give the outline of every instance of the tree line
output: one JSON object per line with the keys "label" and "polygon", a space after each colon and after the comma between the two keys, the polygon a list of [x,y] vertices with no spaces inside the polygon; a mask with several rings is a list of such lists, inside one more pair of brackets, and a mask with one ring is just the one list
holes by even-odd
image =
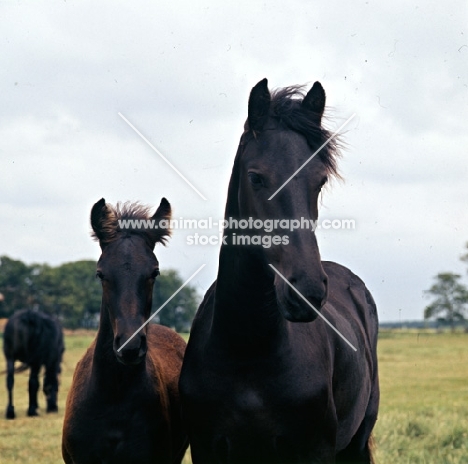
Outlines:
{"label": "tree line", "polygon": [[[0,318],[8,318],[17,310],[26,308],[37,309],[49,314],[57,316],[66,328],[74,329],[82,327],[89,328],[97,327],[99,316],[102,291],[100,282],[96,277],[96,261],[84,260],[53,266],[46,264],[29,264],[4,256],[0,256]],[[186,285],[162,310],[153,320],[181,332],[188,331],[200,300],[201,300],[194,286]],[[153,291],[153,311],[159,308],[184,282],[176,270],[165,270],[156,280]]]}
{"label": "tree line", "polygon": [[[425,293],[427,297],[433,300],[424,310],[424,319],[435,319],[443,325],[448,325],[453,332],[458,324],[466,326],[466,314],[468,311],[468,288],[463,284],[461,275],[451,272],[440,272],[434,278],[434,283]],[[465,254],[460,257],[461,261],[468,265],[468,244],[467,242]]]}
{"label": "tree line", "polygon": [[[0,318],[8,318],[17,310],[26,308],[39,310],[58,317],[66,328],[76,329],[81,327],[90,328],[97,327],[99,316],[102,290],[99,280],[95,277],[96,269],[96,260],[84,260],[53,266],[46,264],[29,264],[4,256],[0,256]],[[468,288],[463,284],[461,275],[453,272],[440,272],[435,276],[432,286],[423,293],[433,301],[424,309],[424,319],[434,319],[442,325],[448,325],[454,330],[455,326],[467,324],[468,302]],[[194,287],[187,284],[163,309],[153,320],[181,332],[189,331],[191,323],[201,299]],[[170,269],[162,272],[155,282],[153,292],[153,310],[159,308],[184,282],[176,270]],[[460,260],[468,265],[468,242],[465,251]]]}

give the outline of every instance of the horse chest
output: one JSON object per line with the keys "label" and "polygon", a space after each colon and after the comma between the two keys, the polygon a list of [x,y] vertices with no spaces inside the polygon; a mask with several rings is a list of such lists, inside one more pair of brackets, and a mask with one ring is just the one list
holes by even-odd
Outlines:
{"label": "horse chest", "polygon": [[[241,387],[234,382],[231,386],[231,390],[226,389],[223,394],[213,394],[211,402],[205,403],[191,413],[203,416],[203,425],[193,437],[193,444],[203,457],[199,462],[214,462],[283,463],[286,456],[289,462],[312,462],[310,458],[318,448],[327,453],[332,453],[334,439],[333,418],[328,407],[327,400],[321,393],[313,394],[290,387],[294,385],[278,384],[277,389],[264,378],[264,384],[250,387]],[[288,459],[294,455],[293,461]]]}
{"label": "horse chest", "polygon": [[155,419],[153,423],[141,414],[128,415],[128,412],[115,406],[114,413],[94,417],[85,424],[76,437],[70,437],[74,457],[77,463],[146,463],[153,462],[156,456],[161,456],[161,450],[167,445],[159,443],[160,438],[168,438]]}
{"label": "horse chest", "polygon": [[256,364],[249,366],[238,366],[231,369],[216,372],[207,368],[198,370],[197,378],[193,377],[190,388],[191,392],[185,391],[192,406],[200,408],[205,416],[216,423],[216,427],[245,427],[246,423],[254,425],[260,429],[281,429],[283,422],[292,422],[299,417],[310,417],[317,411],[323,409],[320,405],[327,402],[327,385],[321,376],[314,377],[311,370],[307,371],[300,366],[294,367],[269,362]]}
{"label": "horse chest", "polygon": [[[312,365],[307,368],[300,363],[293,366],[275,359],[252,361],[246,364],[238,363],[213,365],[209,359],[197,365],[196,372],[187,372],[186,382],[182,381],[187,416],[193,420],[192,449],[200,453],[200,460],[195,462],[210,462],[214,459],[220,462],[230,459],[234,462],[245,462],[270,463],[281,462],[281,456],[294,454],[300,462],[307,462],[307,458],[317,446],[313,437],[326,442],[321,448],[329,451],[332,447],[335,433],[332,429],[333,413],[330,403],[327,377],[320,372],[321,367]],[[254,461],[246,461],[247,456]]]}
{"label": "horse chest", "polygon": [[135,421],[141,425],[139,427],[129,423],[125,424],[121,422],[101,424],[108,427],[99,439],[95,439],[96,455],[102,457],[103,462],[113,462],[119,460],[123,462],[140,462],[149,461],[154,455],[154,450],[151,441],[155,439],[156,433],[151,433],[151,427],[143,427],[141,421]]}
{"label": "horse chest", "polygon": [[114,402],[102,395],[92,396],[82,402],[77,411],[76,422],[80,425],[70,433],[69,440],[72,453],[77,463],[146,463],[153,462],[156,458],[170,453],[165,451],[168,446],[167,425],[161,414],[157,396],[142,395],[138,399],[129,392],[127,401]]}

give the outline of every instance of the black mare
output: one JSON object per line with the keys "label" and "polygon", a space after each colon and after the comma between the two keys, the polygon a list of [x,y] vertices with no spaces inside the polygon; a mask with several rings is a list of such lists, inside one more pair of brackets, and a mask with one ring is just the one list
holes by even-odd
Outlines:
{"label": "black mare", "polygon": [[[334,138],[313,157],[314,152],[332,135],[320,124],[325,104],[325,91],[317,81],[305,96],[299,87],[289,87],[270,94],[265,78],[253,88],[248,103],[248,117],[234,163],[228,191],[225,219],[277,220],[277,227],[269,234],[254,227],[249,231],[236,229],[234,220],[225,230],[226,243],[221,246],[217,280],[207,292],[194,320],[180,379],[183,412],[189,435],[194,464],[355,463],[373,463],[371,433],[377,417],[379,397],[376,345],[378,326],[376,306],[365,284],[348,269],[338,264],[321,260],[314,232],[304,228],[288,232],[280,227],[280,220],[316,220],[318,216],[318,199],[322,186],[336,174],[337,145]],[[244,244],[239,246],[239,235],[249,235],[251,245]],[[318,310],[340,333],[333,330],[317,315]]]}

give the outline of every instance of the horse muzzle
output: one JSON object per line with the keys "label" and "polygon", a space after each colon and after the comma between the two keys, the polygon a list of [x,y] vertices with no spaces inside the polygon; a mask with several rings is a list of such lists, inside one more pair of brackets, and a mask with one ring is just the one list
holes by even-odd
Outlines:
{"label": "horse muzzle", "polygon": [[121,336],[116,336],[114,339],[114,345],[113,347],[115,356],[119,362],[125,365],[136,365],[140,363],[145,359],[147,351],[147,342],[145,334],[136,334],[133,338]]}

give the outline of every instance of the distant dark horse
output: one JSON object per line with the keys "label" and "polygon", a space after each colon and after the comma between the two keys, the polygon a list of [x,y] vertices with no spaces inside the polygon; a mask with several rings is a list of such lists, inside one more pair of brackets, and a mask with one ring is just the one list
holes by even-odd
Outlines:
{"label": "distant dark horse", "polygon": [[153,251],[156,243],[164,243],[169,233],[168,228],[148,229],[119,227],[119,219],[169,220],[171,215],[171,207],[165,198],[151,218],[147,208],[135,204],[114,208],[102,199],[91,210],[91,223],[95,238],[99,240],[102,253],[97,265],[97,277],[101,280],[103,290],[99,329],[95,340],[77,366],[67,401],[62,440],[62,455],[66,464],[123,463],[156,463],[169,464],[181,462],[188,444],[181,422],[178,388],[178,382],[185,346],[183,339],[172,330],[155,324],[148,324],[132,338],[133,334],[148,320],[151,311],[153,284],[159,273],[159,264]]}
{"label": "distant dark horse", "polygon": [[[270,95],[265,78],[252,89],[248,106],[248,117],[235,160],[229,186],[225,218],[244,219],[237,230],[234,220],[225,228],[226,242],[221,247],[217,280],[207,292],[193,323],[180,380],[183,414],[187,424],[194,464],[354,463],[372,463],[371,435],[377,416],[379,400],[376,347],[378,326],[376,307],[371,295],[362,281],[344,266],[331,262],[322,262],[314,233],[304,228],[290,232],[282,228],[280,220],[316,220],[318,216],[317,202],[322,187],[331,176],[336,175],[337,144],[332,140],[311,159],[312,155],[332,135],[320,126],[325,104],[325,92],[318,81],[305,96],[298,87],[285,88]],[[257,220],[277,220],[270,237]],[[308,303],[315,307],[341,335],[331,329]],[[290,181],[275,195],[276,191],[291,177]],[[306,299],[307,304],[291,285]],[[237,245],[250,241],[251,245]]]}
{"label": "distant dark horse", "polygon": [[[43,389],[47,403],[47,412],[58,412],[57,398],[59,383],[58,379],[61,369],[61,364],[64,347],[62,329],[58,321],[39,311],[25,310],[19,310],[12,315],[5,326],[3,348],[7,364],[7,386],[9,398],[6,413],[6,419],[15,419],[15,413],[13,401],[14,373],[30,369],[29,386],[29,399],[28,416],[37,416],[38,403],[37,396],[39,388],[39,375],[41,367],[45,366],[45,372],[43,384]],[[22,361],[22,365],[15,369],[15,360]]]}

